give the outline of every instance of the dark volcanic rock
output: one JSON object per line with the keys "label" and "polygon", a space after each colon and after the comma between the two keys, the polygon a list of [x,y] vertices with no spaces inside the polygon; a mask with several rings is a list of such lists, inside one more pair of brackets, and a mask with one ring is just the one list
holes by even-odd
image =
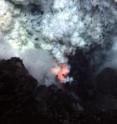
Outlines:
{"label": "dark volcanic rock", "polygon": [[108,95],[109,93],[109,95],[113,95],[117,97],[117,70],[109,68],[106,68],[99,74],[98,75],[96,78],[96,82],[97,86],[96,86],[98,90],[99,92],[100,90],[100,93]]}
{"label": "dark volcanic rock", "polygon": [[102,70],[102,72],[98,74],[95,81],[96,85],[97,95],[97,103],[98,103],[100,108],[107,109],[112,109],[110,110],[114,109],[114,110],[116,109],[117,111],[117,70],[109,68],[104,68],[106,69]]}
{"label": "dark volcanic rock", "polygon": [[25,68],[22,62],[19,58],[12,58],[9,60],[2,60],[0,63],[0,117],[3,118],[8,115],[14,112],[18,113],[18,111],[23,111],[25,104],[29,105],[28,104],[28,102],[32,99],[32,95],[35,88],[37,84],[37,82],[28,72]]}
{"label": "dark volcanic rock", "polygon": [[[86,102],[84,101],[80,102],[82,95],[79,95],[80,92],[77,92],[79,89],[77,84],[64,85],[64,89],[59,89],[57,86],[53,85],[48,87],[44,86],[38,86],[37,88],[37,81],[33,78],[32,77],[25,68],[22,62],[19,58],[12,58],[9,60],[2,60],[0,63],[0,123],[3,124],[19,124],[23,123],[40,124],[82,124],[93,123],[99,124],[116,123],[117,121],[116,101],[117,95],[116,87],[117,73],[115,70],[111,69],[106,69],[100,73],[97,77],[94,82],[96,85],[96,98],[92,100],[91,100],[87,98]],[[86,88],[84,88],[84,93],[87,93]],[[115,106],[113,107],[108,108],[110,107],[109,106]],[[91,109],[94,108],[96,109]]]}

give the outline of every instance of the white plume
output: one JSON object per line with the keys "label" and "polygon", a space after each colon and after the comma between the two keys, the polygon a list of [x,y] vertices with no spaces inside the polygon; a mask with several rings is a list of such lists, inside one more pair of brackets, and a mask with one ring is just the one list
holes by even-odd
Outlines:
{"label": "white plume", "polygon": [[[106,43],[106,39],[105,36],[109,30],[113,30],[115,25],[117,21],[117,10],[114,1],[108,0],[101,0],[103,1],[97,0],[11,0],[12,2],[1,0],[0,3],[0,22],[4,22],[4,26],[0,24],[0,28],[2,36],[4,40],[0,42],[0,58],[8,58],[12,56],[17,56],[22,58],[26,66],[29,70],[31,74],[39,80],[42,80],[45,75],[47,76],[49,70],[57,60],[58,63],[67,63],[68,59],[65,54],[71,54],[78,46],[84,49],[91,44],[95,43],[102,44]],[[21,7],[16,6],[17,4],[23,6]],[[35,9],[32,7],[36,4]],[[39,11],[43,11],[43,15],[41,12]],[[8,45],[2,45],[6,43]],[[32,13],[32,8],[34,9]]]}

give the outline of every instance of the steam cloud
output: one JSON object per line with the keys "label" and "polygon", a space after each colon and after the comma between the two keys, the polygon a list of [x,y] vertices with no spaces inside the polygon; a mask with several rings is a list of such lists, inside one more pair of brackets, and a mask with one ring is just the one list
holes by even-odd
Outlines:
{"label": "steam cloud", "polygon": [[[49,73],[50,70],[55,63],[66,63],[69,61],[65,54],[70,54],[75,51],[79,47],[84,49],[91,46],[91,44],[96,43],[103,45],[109,43],[107,42],[112,42],[113,44],[117,44],[116,36],[117,32],[117,5],[116,1],[112,0],[1,0],[0,3],[0,58],[9,58],[13,56],[21,57],[23,60],[25,65],[33,76],[38,80],[42,82],[46,82],[47,85],[54,82],[54,76]],[[117,45],[114,45],[111,50],[108,51],[108,58],[113,54],[112,59],[114,62],[110,61],[108,64],[108,62],[103,66],[116,65],[117,62],[115,53],[117,52],[116,47]],[[42,80],[46,78],[46,81]]]}

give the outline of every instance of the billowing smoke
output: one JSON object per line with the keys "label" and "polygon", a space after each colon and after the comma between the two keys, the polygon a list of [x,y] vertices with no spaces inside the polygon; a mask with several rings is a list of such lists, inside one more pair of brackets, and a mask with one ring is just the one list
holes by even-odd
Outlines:
{"label": "billowing smoke", "polygon": [[117,69],[117,39],[115,36],[115,40],[113,44],[111,49],[108,51],[107,52],[107,57],[103,66],[102,67],[102,68],[106,67],[110,67],[116,69]]}
{"label": "billowing smoke", "polygon": [[[51,68],[57,63],[63,63],[67,64],[68,60],[67,55],[72,54],[78,47],[84,49],[89,49],[91,44],[96,43],[102,45],[108,45],[109,42],[113,43],[116,35],[117,31],[116,32],[117,14],[117,5],[116,1],[112,0],[1,0],[0,3],[0,58],[8,58],[13,56],[17,56],[23,59],[25,65],[32,75],[37,79],[42,82],[46,82],[46,84],[54,82],[54,75],[51,74]],[[116,64],[116,59],[113,59],[117,56],[113,54],[112,58]],[[113,52],[117,51],[113,45]],[[111,60],[111,66],[113,63]],[[104,65],[108,65],[107,63]]]}

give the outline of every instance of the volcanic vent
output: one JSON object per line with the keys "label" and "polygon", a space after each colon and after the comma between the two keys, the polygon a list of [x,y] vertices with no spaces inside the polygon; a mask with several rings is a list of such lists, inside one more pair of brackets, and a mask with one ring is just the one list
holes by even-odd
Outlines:
{"label": "volcanic vent", "polygon": [[76,121],[80,123],[89,123],[93,121],[100,123],[104,120],[104,122],[111,120],[116,117],[117,103],[117,60],[117,0],[0,0],[0,73],[0,114],[0,120],[8,121],[6,118],[11,119],[13,115],[13,122],[17,116],[19,121],[19,114],[22,118],[24,117],[28,121],[37,119],[49,122],[65,124],[74,124]]}

